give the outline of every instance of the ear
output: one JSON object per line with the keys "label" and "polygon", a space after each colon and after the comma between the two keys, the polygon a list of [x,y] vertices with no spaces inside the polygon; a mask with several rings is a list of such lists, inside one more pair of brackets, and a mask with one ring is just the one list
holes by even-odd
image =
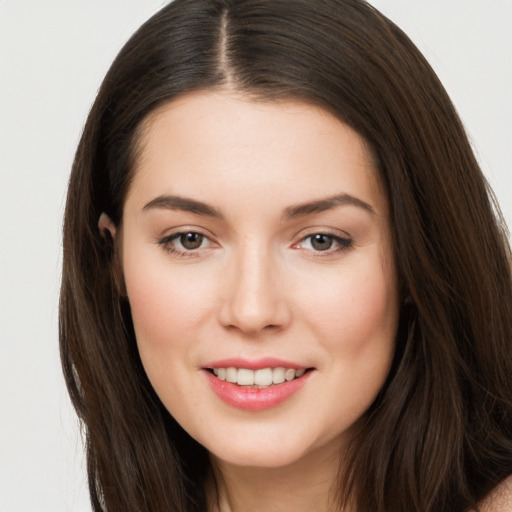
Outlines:
{"label": "ear", "polygon": [[121,297],[125,297],[127,296],[122,269],[122,264],[120,260],[121,257],[117,249],[117,245],[120,239],[116,240],[116,226],[109,216],[103,212],[100,216],[98,222],[98,229],[103,239],[108,242],[108,246],[110,257],[110,266],[112,278],[116,288]]}
{"label": "ear", "polygon": [[116,226],[110,218],[106,213],[102,212],[99,218],[98,225],[101,236],[105,239],[115,240],[116,230]]}

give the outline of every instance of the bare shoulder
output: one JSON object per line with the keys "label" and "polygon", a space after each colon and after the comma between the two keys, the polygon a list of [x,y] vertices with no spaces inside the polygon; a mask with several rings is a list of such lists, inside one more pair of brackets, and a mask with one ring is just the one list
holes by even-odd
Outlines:
{"label": "bare shoulder", "polygon": [[497,486],[480,504],[480,512],[512,512],[512,475]]}

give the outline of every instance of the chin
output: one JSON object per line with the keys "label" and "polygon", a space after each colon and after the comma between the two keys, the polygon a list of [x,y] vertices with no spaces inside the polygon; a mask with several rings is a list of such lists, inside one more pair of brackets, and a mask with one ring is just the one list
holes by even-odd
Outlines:
{"label": "chin", "polygon": [[212,439],[202,443],[208,450],[214,458],[227,464],[246,467],[275,468],[293,465],[307,459],[310,454],[325,448],[330,454],[339,453],[334,446],[340,442],[340,438],[320,443],[305,432],[295,431],[295,435],[290,435],[290,427],[283,432],[279,433],[270,433],[262,429],[258,432],[235,435],[226,434],[220,439]]}
{"label": "chin", "polygon": [[300,460],[305,454],[297,450],[258,450],[244,448],[246,449],[238,449],[223,450],[216,452],[210,452],[216,459],[224,463],[231,465],[243,467],[266,468],[278,468],[292,465]]}

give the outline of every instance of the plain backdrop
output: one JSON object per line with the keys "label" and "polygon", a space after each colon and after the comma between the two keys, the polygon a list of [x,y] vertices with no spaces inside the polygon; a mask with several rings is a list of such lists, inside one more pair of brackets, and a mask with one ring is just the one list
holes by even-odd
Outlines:
{"label": "plain backdrop", "polygon": [[[0,0],[0,389],[0,512],[83,512],[90,511],[80,433],[61,378],[57,334],[57,310],[61,257],[60,232],[66,185],[74,152],[84,122],[101,80],[113,58],[134,30],[167,2],[159,0],[54,0]],[[465,124],[483,168],[497,195],[508,223],[512,225],[512,128],[512,0],[371,0],[373,4],[401,26],[425,54],[443,81]]]}

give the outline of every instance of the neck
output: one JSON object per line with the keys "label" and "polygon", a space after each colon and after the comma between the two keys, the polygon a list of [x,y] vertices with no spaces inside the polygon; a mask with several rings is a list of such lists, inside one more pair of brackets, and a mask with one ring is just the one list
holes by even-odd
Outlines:
{"label": "neck", "polygon": [[313,509],[317,512],[331,512],[338,509],[335,505],[334,495],[337,487],[339,471],[339,453],[333,454],[332,450],[325,454],[320,450],[304,457],[298,461],[283,467],[257,467],[237,466],[221,460],[211,454],[213,475],[208,487],[208,494],[210,498],[210,512],[254,512],[264,510],[274,512],[309,512]]}

